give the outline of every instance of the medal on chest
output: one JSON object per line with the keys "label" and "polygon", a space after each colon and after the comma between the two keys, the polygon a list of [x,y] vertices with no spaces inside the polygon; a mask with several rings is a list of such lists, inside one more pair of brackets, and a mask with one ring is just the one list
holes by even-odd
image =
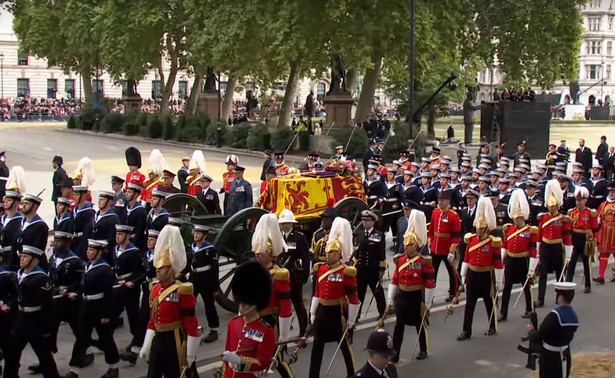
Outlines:
{"label": "medal on chest", "polygon": [[329,275],[328,274],[327,280],[331,282],[343,282],[343,274],[338,273],[334,273]]}
{"label": "medal on chest", "polygon": [[247,328],[245,332],[245,338],[256,341],[257,342],[262,342],[264,337],[264,333],[263,331],[250,328]]}

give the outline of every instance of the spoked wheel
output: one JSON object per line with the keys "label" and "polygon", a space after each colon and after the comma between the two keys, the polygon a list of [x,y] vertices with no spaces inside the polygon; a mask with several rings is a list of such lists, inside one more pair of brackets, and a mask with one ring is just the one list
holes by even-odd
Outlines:
{"label": "spoked wheel", "polygon": [[187,222],[191,221],[192,216],[205,215],[207,211],[201,202],[194,197],[183,193],[175,193],[177,194],[172,194],[165,198],[162,206],[169,212],[171,217],[178,218]]}
{"label": "spoked wheel", "polygon": [[333,206],[337,216],[347,219],[350,223],[353,230],[355,230],[358,225],[361,224],[361,212],[368,209],[368,204],[358,198],[354,197],[349,197],[341,199]]}
{"label": "spoked wheel", "polygon": [[219,290],[216,296],[216,300],[219,305],[230,312],[238,312],[238,306],[232,295],[231,285],[232,278],[238,265],[254,257],[252,250],[251,241],[253,232],[258,221],[263,215],[269,213],[265,210],[260,208],[253,207],[242,210],[229,218],[217,235],[214,241],[214,244],[219,254],[220,277],[219,278]]}

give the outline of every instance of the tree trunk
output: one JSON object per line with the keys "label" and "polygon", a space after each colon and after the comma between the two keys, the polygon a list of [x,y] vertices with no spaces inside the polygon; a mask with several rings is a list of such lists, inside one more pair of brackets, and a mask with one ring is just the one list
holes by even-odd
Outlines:
{"label": "tree trunk", "polygon": [[173,86],[175,82],[178,70],[177,66],[178,62],[176,57],[171,59],[171,64],[168,77],[165,81],[162,65],[162,55],[159,63],[158,70],[160,78],[160,82],[164,84],[161,89],[162,95],[160,106],[160,110],[161,114],[169,114],[169,104],[172,93]]}
{"label": "tree trunk", "polygon": [[81,76],[84,95],[85,99],[85,103],[91,105],[95,102],[95,98],[92,85],[91,78],[92,80],[91,72],[89,66],[80,72]]}
{"label": "tree trunk", "polygon": [[428,107],[427,130],[428,136],[432,139],[436,138],[435,137],[435,124],[437,116],[437,110],[435,106],[433,105],[429,105]]}
{"label": "tree trunk", "polygon": [[373,104],[373,100],[381,68],[382,60],[382,54],[378,51],[374,51],[371,59],[373,67],[367,69],[365,73],[363,84],[355,114],[355,123],[364,119],[370,114],[371,108]]}
{"label": "tree trunk", "polygon": [[285,93],[280,110],[277,126],[280,127],[286,127],[290,126],[291,120],[291,114],[293,99],[295,93],[299,82],[301,69],[301,64],[299,60],[295,60],[290,63],[290,71],[288,79],[286,86]]}
{"label": "tree trunk", "polygon": [[359,76],[359,72],[355,69],[349,69],[346,74],[346,88],[351,94],[355,95],[354,91],[355,91]]}
{"label": "tree trunk", "polygon": [[195,79],[191,89],[190,95],[187,104],[186,113],[185,111],[186,116],[194,117],[196,115],[198,107],[198,103],[203,83],[203,75],[199,72],[195,72]]}
{"label": "tree trunk", "polygon": [[232,110],[233,99],[236,86],[238,79],[236,75],[230,74],[227,79],[227,85],[222,104],[221,117],[221,121],[226,122],[227,119]]}

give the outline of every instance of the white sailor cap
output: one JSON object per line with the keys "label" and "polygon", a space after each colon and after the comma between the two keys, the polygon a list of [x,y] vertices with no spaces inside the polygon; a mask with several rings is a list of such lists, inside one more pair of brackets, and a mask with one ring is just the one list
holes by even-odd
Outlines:
{"label": "white sailor cap", "polygon": [[133,190],[139,192],[143,189],[142,188],[140,185],[130,182],[132,183],[128,183],[127,187],[127,191],[128,189]]}
{"label": "white sailor cap", "polygon": [[116,224],[115,226],[116,232],[121,232],[132,233],[132,232],[134,229],[134,227],[127,225],[120,224]]}
{"label": "white sailor cap", "polygon": [[378,216],[373,212],[369,210],[363,210],[361,214],[361,218],[364,219],[371,219],[375,221],[379,220],[378,219]]}
{"label": "white sailor cap", "polygon": [[572,282],[556,282],[555,285],[555,290],[558,291],[574,291],[577,285],[576,283]]}
{"label": "white sailor cap", "polygon": [[26,201],[33,202],[39,204],[41,204],[43,200],[43,199],[35,195],[30,194],[26,194],[23,196],[23,200]]}
{"label": "white sailor cap", "polygon": [[23,245],[22,248],[21,254],[31,255],[32,256],[37,257],[41,257],[44,253],[44,251],[40,249],[33,246],[27,245]]}
{"label": "white sailor cap", "polygon": [[209,232],[210,228],[207,226],[199,224],[194,224],[194,229],[195,233],[197,231],[207,233]]}
{"label": "white sailor cap", "polygon": [[377,165],[373,164],[369,164],[368,167],[368,169],[372,169],[376,170],[380,167]]}
{"label": "white sailor cap", "polygon": [[88,248],[102,249],[103,248],[107,245],[106,240],[104,243],[102,240],[88,239]]}
{"label": "white sailor cap", "polygon": [[151,195],[159,197],[164,198],[169,194],[165,192],[157,189],[154,189]]}
{"label": "white sailor cap", "polygon": [[99,192],[99,197],[103,197],[111,199],[115,198],[115,193],[111,191],[103,191]]}
{"label": "white sailor cap", "polygon": [[158,237],[160,233],[159,231],[154,229],[151,229],[147,231],[147,233],[148,237],[152,237],[156,238]]}
{"label": "white sailor cap", "polygon": [[88,191],[88,186],[82,185],[76,185],[72,187],[73,191],[77,193],[83,193]]}
{"label": "white sailor cap", "polygon": [[74,237],[74,234],[72,233],[62,231],[54,230],[53,234],[54,236],[54,238],[58,238],[71,239]]}
{"label": "white sailor cap", "polygon": [[22,197],[20,193],[16,191],[11,190],[7,190],[4,197],[6,198],[20,200]]}
{"label": "white sailor cap", "polygon": [[172,217],[169,217],[168,219],[168,223],[166,224],[177,226],[181,226],[183,222],[180,219]]}

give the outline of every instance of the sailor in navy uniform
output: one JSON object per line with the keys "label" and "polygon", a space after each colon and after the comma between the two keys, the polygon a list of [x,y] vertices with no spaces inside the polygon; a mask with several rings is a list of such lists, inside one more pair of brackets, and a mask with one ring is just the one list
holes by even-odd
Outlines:
{"label": "sailor in navy uniform", "polygon": [[20,263],[20,268],[17,274],[19,286],[18,314],[16,324],[13,329],[8,350],[3,378],[17,378],[19,370],[22,352],[29,343],[39,360],[41,372],[45,378],[55,378],[59,377],[55,361],[53,357],[51,344],[48,339],[53,326],[53,317],[49,316],[52,312],[52,288],[47,273],[40,268],[39,262],[45,251],[38,248],[25,244],[21,246]]}
{"label": "sailor in navy uniform", "polygon": [[60,231],[69,233],[73,233],[74,222],[72,214],[70,210],[71,202],[70,200],[63,197],[58,197],[56,200],[56,214],[57,214],[54,218],[54,223],[53,227],[54,231]]}
{"label": "sailor in navy uniform", "polygon": [[5,195],[3,199],[5,213],[1,216],[0,241],[0,247],[4,255],[2,265],[9,270],[16,272],[19,268],[19,256],[18,243],[23,215],[18,211],[22,196],[17,191],[6,191]]}
{"label": "sailor in navy uniform", "polygon": [[7,354],[10,343],[10,334],[15,322],[17,313],[18,287],[15,272],[11,271],[1,265],[7,252],[0,250],[0,361],[2,356]]}
{"label": "sailor in navy uniform", "polygon": [[589,198],[587,203],[587,207],[594,209],[598,208],[602,202],[604,202],[608,194],[608,184],[607,180],[602,177],[603,171],[603,167],[595,163],[592,169],[592,175],[591,179],[592,187],[590,198]]}
{"label": "sailor in navy uniform", "polygon": [[76,236],[73,240],[72,250],[83,260],[87,260],[86,254],[88,242],[87,240],[91,235],[91,227],[95,214],[95,210],[90,202],[87,201],[88,187],[79,185],[80,186],[73,186],[73,191],[75,195],[75,200],[76,204],[73,210],[74,228],[73,232]]}
{"label": "sailor in navy uniform", "polygon": [[528,223],[531,226],[538,226],[538,222],[537,218],[538,214],[545,211],[544,206],[543,199],[541,195],[537,190],[539,184],[533,180],[527,180],[525,184],[526,184],[525,192],[530,206],[530,215]]}
{"label": "sailor in navy uniform", "polygon": [[146,225],[146,230],[154,230],[161,231],[163,227],[167,224],[170,214],[167,210],[162,207],[162,204],[167,195],[167,193],[157,189],[152,190],[151,204],[151,208],[147,216]]}
{"label": "sailor in navy uniform", "polygon": [[402,211],[401,206],[401,202],[403,195],[403,191],[401,185],[395,181],[395,171],[389,170],[387,174],[386,191],[382,208],[383,227],[383,231],[386,235],[390,228],[393,236],[393,244],[390,248],[391,252],[395,250],[397,243],[396,234],[397,236],[397,220],[401,215]]}
{"label": "sailor in navy uniform", "polygon": [[109,191],[103,191],[99,193],[98,205],[99,209],[96,213],[92,221],[91,230],[90,234],[94,240],[104,240],[108,243],[103,254],[103,259],[108,263],[113,265],[115,261],[114,248],[115,250],[116,233],[115,226],[120,223],[120,219],[113,209],[113,202],[114,194]]}
{"label": "sailor in navy uniform", "polygon": [[213,180],[210,176],[206,175],[202,175],[199,179],[202,190],[197,193],[197,198],[203,205],[207,211],[207,214],[214,214],[221,215],[222,213],[220,206],[220,201],[217,192],[210,187],[211,183]]}
{"label": "sailor in navy uniform", "polygon": [[[20,246],[27,245],[35,247],[43,251],[46,249],[49,229],[47,225],[37,213],[37,211],[43,199],[35,195],[25,194],[23,200],[22,212],[24,216],[21,225],[21,234],[18,241]],[[48,271],[48,261],[46,256],[44,253],[39,259],[39,264],[43,270]]]}
{"label": "sailor in navy uniform", "polygon": [[555,282],[556,299],[558,307],[551,311],[545,318],[537,330],[533,324],[528,324],[527,329],[530,342],[529,348],[520,345],[519,350],[528,353],[537,353],[540,355],[539,362],[539,378],[564,378],[569,377],[571,368],[572,360],[570,350],[570,344],[579,325],[579,322],[576,314],[570,305],[574,297],[576,284],[571,282]]}
{"label": "sailor in navy uniform", "polygon": [[430,219],[433,211],[437,204],[438,190],[431,185],[431,173],[427,172],[421,176],[421,185],[419,188],[421,191],[421,197],[419,203],[421,206],[419,210],[423,211],[425,214],[427,219]]}
{"label": "sailor in navy uniform", "polygon": [[123,189],[125,180],[117,176],[111,176],[111,186],[114,193],[113,204],[113,209],[120,219],[120,223],[124,224],[126,220],[126,197]]}
{"label": "sailor in navy uniform", "polygon": [[371,333],[368,339],[366,349],[368,353],[368,360],[364,366],[354,374],[354,378],[397,378],[398,376],[395,366],[390,363],[391,359],[397,352],[393,349],[393,341],[391,336],[384,329],[378,328]]}
{"label": "sailor in navy uniform", "polygon": [[[133,342],[138,336],[138,317],[139,311],[140,289],[141,284],[145,281],[145,268],[143,264],[143,252],[137,248],[137,246],[130,242],[130,235],[134,230],[131,226],[118,224],[116,227],[116,239],[117,245],[115,249],[116,262],[115,265],[115,272],[119,286],[115,291],[117,303],[117,314],[118,318],[125,307],[128,320],[130,332],[133,337]],[[138,354],[141,345],[134,345],[131,341],[131,353]]]}
{"label": "sailor in navy uniform", "polygon": [[251,184],[247,181],[243,179],[245,168],[238,165],[235,168],[235,178],[231,184],[230,188],[228,204],[228,216],[229,218],[236,213],[246,208],[252,207],[254,205],[253,198],[253,193]]}
{"label": "sailor in navy uniform", "polygon": [[146,233],[147,211],[138,200],[142,187],[133,183],[128,183],[126,193],[127,204],[126,206],[127,214],[126,225],[127,225],[133,228],[132,233],[132,243],[139,249],[143,251],[146,247],[147,236]]}
{"label": "sailor in navy uniform", "polygon": [[367,204],[370,209],[380,208],[381,204],[384,200],[384,197],[387,192],[386,184],[377,176],[379,166],[375,164],[369,164],[366,174],[366,179],[364,183],[364,186],[367,198]]}

